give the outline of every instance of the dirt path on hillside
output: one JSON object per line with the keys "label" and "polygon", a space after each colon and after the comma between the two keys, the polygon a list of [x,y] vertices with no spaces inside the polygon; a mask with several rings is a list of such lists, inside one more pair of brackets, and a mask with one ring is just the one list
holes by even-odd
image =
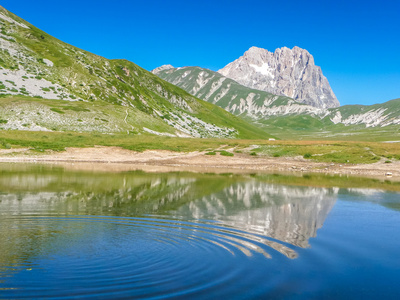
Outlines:
{"label": "dirt path on hillside", "polygon": [[195,152],[185,153],[162,150],[149,150],[142,152],[136,152],[116,147],[94,147],[92,148],[68,148],[63,152],[49,152],[45,154],[36,154],[26,149],[0,149],[0,162],[8,162],[45,163],[60,164],[70,169],[109,171],[120,172],[118,171],[141,170],[152,172],[185,171],[222,173],[228,172],[237,173],[272,172],[305,172],[303,173],[314,172],[330,174],[337,174],[383,178],[400,181],[400,160],[389,164],[382,161],[372,164],[337,164],[312,162],[301,157],[290,158],[286,157],[273,158],[263,157],[256,157],[241,153],[237,153],[232,157],[221,156],[218,152],[216,156],[206,155],[202,152]]}

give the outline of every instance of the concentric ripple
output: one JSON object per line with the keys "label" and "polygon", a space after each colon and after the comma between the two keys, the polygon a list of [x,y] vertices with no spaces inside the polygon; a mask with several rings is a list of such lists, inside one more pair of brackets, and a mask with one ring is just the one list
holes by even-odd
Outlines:
{"label": "concentric ripple", "polygon": [[235,286],[239,289],[238,282],[248,283],[246,279],[249,265],[240,262],[255,256],[271,257],[271,253],[281,255],[276,250],[294,255],[293,249],[266,237],[226,226],[220,222],[210,221],[197,221],[193,222],[174,219],[150,217],[146,216],[133,218],[86,216],[21,215],[4,217],[1,222],[1,234],[17,238],[1,239],[6,240],[4,258],[11,261],[17,257],[10,268],[0,271],[1,277],[6,279],[0,285],[6,298],[29,297],[39,298],[46,297],[59,298],[81,296],[122,298],[126,297],[147,298],[189,296],[206,293],[210,290],[223,292],[224,287]]}

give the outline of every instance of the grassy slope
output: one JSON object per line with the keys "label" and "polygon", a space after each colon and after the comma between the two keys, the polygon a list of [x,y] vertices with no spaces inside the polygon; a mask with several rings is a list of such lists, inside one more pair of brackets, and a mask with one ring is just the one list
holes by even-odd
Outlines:
{"label": "grassy slope", "polygon": [[137,133],[137,127],[142,126],[152,128],[158,131],[173,133],[173,129],[160,120],[139,110],[135,110],[124,107],[111,104],[100,100],[95,103],[89,102],[77,101],[73,102],[61,100],[54,100],[40,99],[23,96],[8,96],[4,98],[0,98],[0,119],[6,123],[0,124],[0,128],[4,127],[8,122],[21,123],[28,130],[35,125],[55,131],[76,131],[80,132],[117,133],[124,132]]}
{"label": "grassy slope", "polygon": [[[259,122],[261,126],[265,126],[265,130],[274,135],[278,136],[282,139],[289,140],[320,140],[343,141],[369,141],[373,142],[388,141],[395,141],[400,140],[400,126],[394,125],[384,127],[366,128],[362,125],[344,126],[346,125],[341,124],[325,126],[319,120],[309,116],[308,117],[300,116],[294,116],[290,117],[280,117],[272,118],[266,121]],[[287,121],[290,125],[285,125]]]}
{"label": "grassy slope", "polygon": [[[2,30],[8,39],[15,41],[13,45],[19,46],[22,57],[18,60],[5,50],[0,53],[0,64],[4,70],[11,69],[16,70],[22,68],[32,76],[60,85],[65,90],[57,96],[61,99],[79,99],[86,102],[92,102],[102,108],[100,113],[115,110],[116,118],[113,122],[120,124],[121,110],[129,110],[129,115],[141,117],[125,126],[119,126],[119,131],[121,132],[132,126],[141,128],[145,127],[158,131],[173,133],[178,127],[174,124],[175,129],[168,125],[162,117],[172,114],[179,115],[186,114],[206,121],[218,127],[228,127],[236,129],[238,138],[265,138],[270,137],[264,131],[241,120],[224,111],[196,98],[179,88],[161,79],[131,62],[124,60],[109,60],[64,43],[58,40],[3,9],[0,10],[16,20],[27,25],[28,29],[2,21]],[[52,61],[55,65],[50,67],[43,63],[44,59]],[[9,97],[8,101],[16,101],[14,105],[18,105],[19,98]],[[52,126],[58,130],[67,130],[62,126]],[[188,130],[192,130],[193,124],[187,124]],[[40,102],[32,101],[31,108]],[[85,128],[80,124],[75,124],[77,128]],[[115,105],[106,107],[104,102]],[[201,132],[202,136],[207,136],[207,132]],[[29,98],[21,100],[26,104]],[[3,90],[2,94],[6,94],[10,91]],[[51,105],[42,101],[42,105]],[[144,121],[143,125],[138,121]]]}
{"label": "grassy slope", "polygon": [[359,114],[364,113],[375,110],[382,109],[386,109],[389,113],[389,117],[394,117],[399,115],[400,109],[400,98],[398,99],[394,99],[380,104],[368,105],[347,105],[334,109],[331,110],[334,111],[340,111],[341,115],[346,118],[347,117],[354,114]]}

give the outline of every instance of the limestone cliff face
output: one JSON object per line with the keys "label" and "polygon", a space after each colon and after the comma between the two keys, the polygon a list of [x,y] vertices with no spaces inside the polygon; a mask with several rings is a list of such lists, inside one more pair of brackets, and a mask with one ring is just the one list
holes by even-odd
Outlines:
{"label": "limestone cliff face", "polygon": [[287,96],[302,103],[321,108],[334,108],[340,105],[326,78],[322,73],[321,68],[315,65],[313,56],[307,50],[296,47],[290,49],[285,47],[276,49],[274,53],[262,48],[252,47],[241,57],[226,66],[218,72],[222,75],[232,79],[243,85],[251,88],[269,92],[274,94]]}

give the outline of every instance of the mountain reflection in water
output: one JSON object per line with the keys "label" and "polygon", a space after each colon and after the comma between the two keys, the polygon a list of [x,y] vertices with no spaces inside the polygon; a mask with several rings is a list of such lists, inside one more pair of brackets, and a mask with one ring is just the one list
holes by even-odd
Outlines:
{"label": "mountain reflection in water", "polygon": [[293,187],[266,184],[255,181],[242,183],[234,184],[220,192],[194,200],[178,208],[175,214],[195,219],[213,219],[233,228],[240,228],[247,232],[271,238],[277,241],[271,247],[292,258],[296,257],[295,252],[278,242],[282,242],[305,248],[309,246],[308,239],[316,236],[317,229],[321,228],[326,218],[336,201],[337,193],[332,189]]}
{"label": "mountain reflection in water", "polygon": [[[230,246],[225,248],[236,247],[248,255],[255,251],[270,257],[269,252],[258,245],[261,244],[278,251],[288,257],[293,258],[297,257],[296,251],[290,245],[305,248],[309,247],[308,240],[316,235],[336,201],[337,189],[327,188],[295,187],[264,183],[249,177],[183,174],[147,174],[143,173],[111,174],[73,173],[10,172],[1,177],[0,183],[3,192],[0,196],[0,211],[3,216],[16,214],[24,216],[75,215],[134,217],[153,216],[157,219],[183,220],[192,223],[190,230],[201,231],[206,225],[208,234],[205,239],[222,246],[220,238]],[[2,222],[1,244],[11,248],[16,245],[20,251],[40,251],[51,238],[62,239],[62,234],[82,234],[82,231],[67,232],[62,228],[47,230],[43,224],[38,228],[27,226],[27,218],[16,218],[11,222]],[[22,241],[30,245],[28,250],[20,246]],[[14,228],[19,228],[17,236],[10,235]],[[211,221],[215,225],[211,233],[208,227]],[[8,253],[19,251],[9,249]],[[163,222],[159,226],[166,226]]]}

